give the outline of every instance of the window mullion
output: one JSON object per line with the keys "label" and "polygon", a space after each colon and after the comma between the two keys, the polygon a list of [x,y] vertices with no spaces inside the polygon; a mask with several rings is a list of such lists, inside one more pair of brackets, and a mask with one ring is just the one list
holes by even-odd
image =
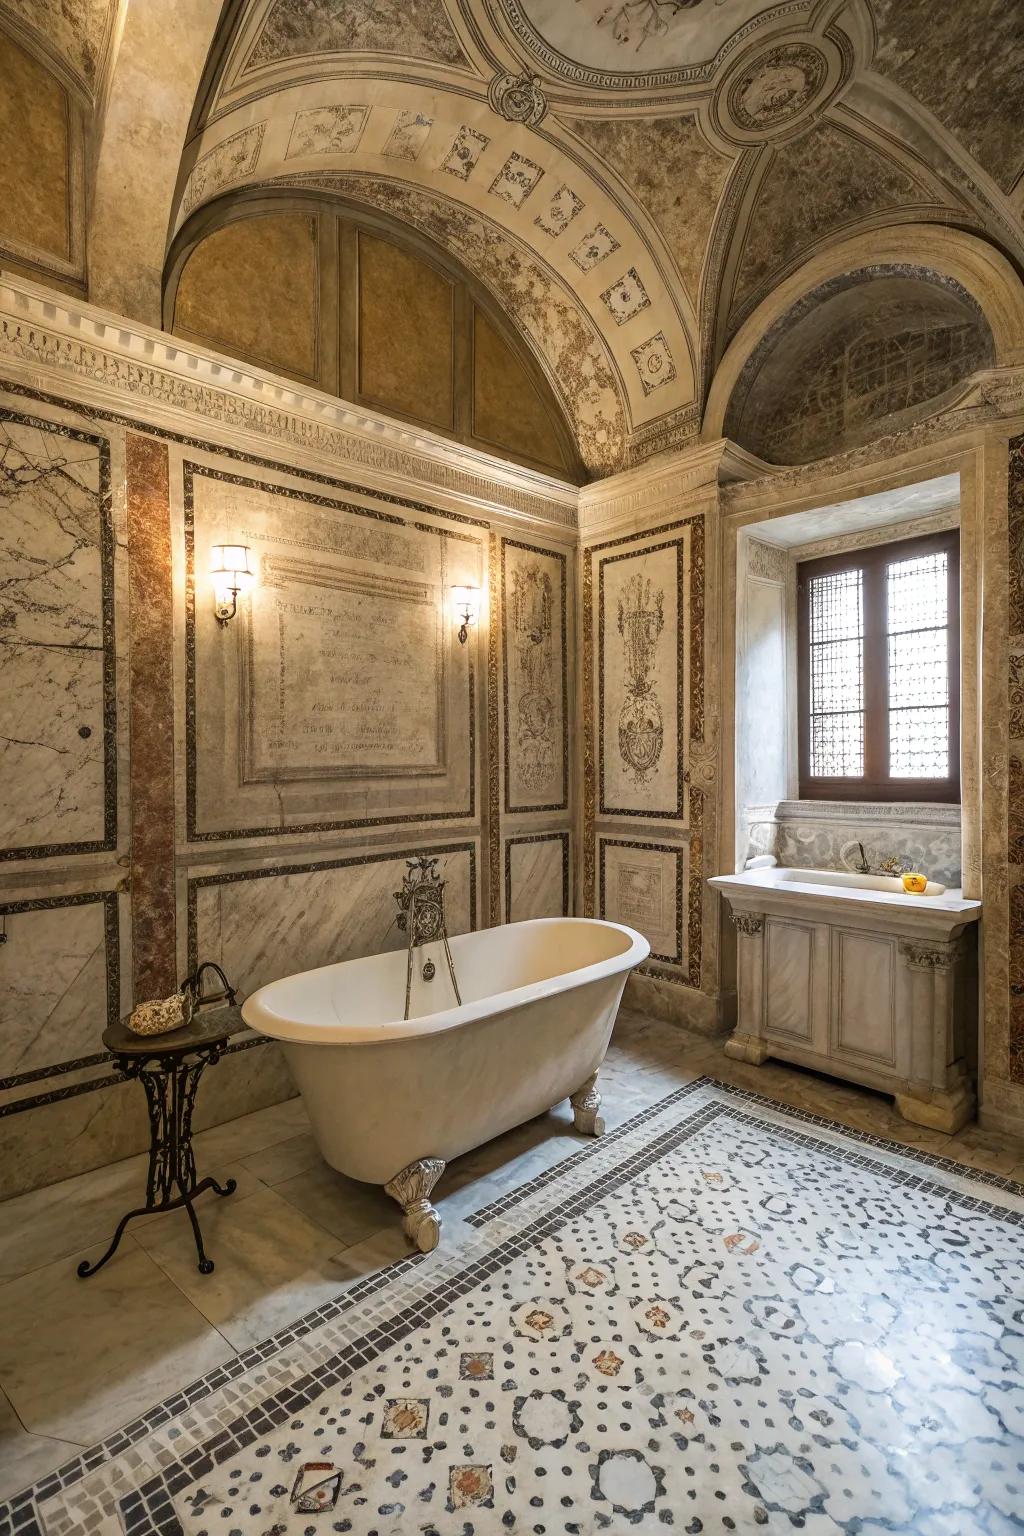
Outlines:
{"label": "window mullion", "polygon": [[864,760],[865,778],[869,784],[884,784],[889,777],[888,654],[886,572],[885,561],[867,561],[863,570],[864,621],[863,675],[864,721]]}

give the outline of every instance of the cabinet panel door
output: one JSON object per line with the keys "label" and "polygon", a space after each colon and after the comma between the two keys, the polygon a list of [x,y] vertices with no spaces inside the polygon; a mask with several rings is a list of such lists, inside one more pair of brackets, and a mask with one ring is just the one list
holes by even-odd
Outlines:
{"label": "cabinet panel door", "polygon": [[835,930],[832,936],[832,1028],[831,1051],[838,1058],[846,1057],[879,1070],[897,1070],[900,1052],[897,1025],[897,974],[899,969],[896,940],[881,935]]}
{"label": "cabinet panel door", "polygon": [[766,921],[765,944],[765,1034],[814,1049],[815,1018],[813,976],[815,952],[815,929],[813,925],[792,923],[770,918]]}

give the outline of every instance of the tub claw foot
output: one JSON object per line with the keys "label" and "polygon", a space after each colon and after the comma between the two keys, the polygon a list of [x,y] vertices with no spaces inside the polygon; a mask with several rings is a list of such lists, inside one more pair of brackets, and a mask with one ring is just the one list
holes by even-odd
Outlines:
{"label": "tub claw foot", "polygon": [[605,1129],[605,1122],[599,1114],[601,1097],[596,1088],[598,1074],[594,1073],[571,1097],[570,1101],[573,1111],[575,1129],[582,1133],[596,1137],[603,1136]]}
{"label": "tub claw foot", "polygon": [[383,1187],[386,1191],[403,1209],[403,1229],[410,1241],[424,1253],[430,1252],[438,1245],[442,1224],[440,1215],[429,1200],[430,1193],[445,1170],[445,1161],[435,1158],[424,1158],[407,1166]]}

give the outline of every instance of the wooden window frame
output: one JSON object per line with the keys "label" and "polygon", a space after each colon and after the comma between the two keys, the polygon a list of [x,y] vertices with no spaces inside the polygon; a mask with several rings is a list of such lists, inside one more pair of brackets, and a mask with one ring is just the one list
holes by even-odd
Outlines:
{"label": "wooden window frame", "polygon": [[[799,796],[805,800],[960,803],[960,550],[959,529],[812,560],[797,563],[798,640]],[[949,665],[949,699],[950,775],[943,779],[900,779],[889,777],[888,672],[886,568],[894,562],[943,551],[949,555],[947,626]],[[810,582],[813,578],[853,570],[863,572],[863,629],[864,777],[812,777],[810,771]]]}

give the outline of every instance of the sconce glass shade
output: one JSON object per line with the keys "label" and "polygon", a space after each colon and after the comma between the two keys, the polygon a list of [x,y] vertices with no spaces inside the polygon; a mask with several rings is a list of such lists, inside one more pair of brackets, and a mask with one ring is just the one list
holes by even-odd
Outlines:
{"label": "sconce glass shade", "polygon": [[472,585],[456,585],[451,588],[452,603],[455,617],[459,623],[458,640],[465,645],[468,637],[468,626],[478,623],[480,604],[480,589]]}
{"label": "sconce glass shade", "polygon": [[257,578],[252,564],[250,547],[242,545],[217,544],[211,547],[210,570],[214,591],[214,600],[216,616],[221,623],[225,623],[236,614],[238,596],[250,590]]}

